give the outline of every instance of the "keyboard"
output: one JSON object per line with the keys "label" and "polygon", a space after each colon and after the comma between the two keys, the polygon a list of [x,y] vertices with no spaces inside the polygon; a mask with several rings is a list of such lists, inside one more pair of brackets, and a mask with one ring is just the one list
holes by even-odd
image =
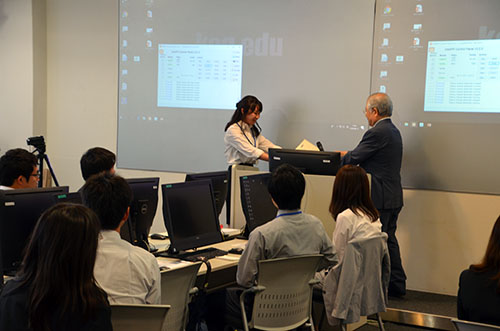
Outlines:
{"label": "keyboard", "polygon": [[208,249],[199,250],[191,252],[185,252],[177,254],[171,254],[167,252],[163,252],[158,255],[164,257],[177,258],[183,260],[195,262],[200,260],[201,258],[210,259],[214,258],[218,256],[223,256],[229,253],[226,251],[214,248],[206,248]]}

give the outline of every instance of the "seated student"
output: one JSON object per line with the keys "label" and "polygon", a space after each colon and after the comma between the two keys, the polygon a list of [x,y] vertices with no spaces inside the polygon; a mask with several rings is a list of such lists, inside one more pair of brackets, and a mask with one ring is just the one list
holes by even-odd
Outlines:
{"label": "seated student", "polygon": [[[254,285],[258,274],[258,260],[313,254],[324,254],[323,259],[320,264],[320,270],[336,264],[337,260],[334,247],[324,228],[322,223],[317,217],[300,212],[300,206],[305,190],[305,179],[301,172],[287,163],[277,168],[273,173],[268,186],[268,191],[279,210],[276,218],[263,225],[258,227],[251,232],[245,249],[239,261],[236,278],[238,284],[243,287],[249,287]],[[239,295],[243,289],[228,289],[226,300],[226,316],[230,322],[241,315],[239,304]],[[250,317],[250,309],[247,313]]]}
{"label": "seated student", "polygon": [[336,223],[335,229],[333,235],[333,243],[337,251],[339,262],[342,261],[348,242],[353,239],[358,239],[367,238],[381,233],[382,225],[379,219],[379,214],[370,197],[369,181],[366,173],[364,169],[358,166],[352,165],[346,165],[341,168],[336,175],[332,195],[331,202],[329,210]]}
{"label": "seated student", "polygon": [[86,182],[81,191],[83,203],[98,214],[102,229],[100,236],[94,275],[98,283],[108,294],[111,303],[159,304],[161,295],[160,270],[157,262],[154,256],[142,248],[132,245],[120,237],[120,229],[128,218],[132,196],[132,192],[126,180],[121,177],[107,173],[103,173],[90,177]]}
{"label": "seated student", "polygon": [[84,206],[69,204],[58,204],[48,210],[40,217],[27,248],[21,268],[15,278],[7,282],[0,295],[0,330],[24,330],[28,331],[47,330],[57,331],[70,330],[112,330],[110,309],[106,294],[96,283],[93,272],[100,226],[96,214]]}
{"label": "seated student", "polygon": [[5,190],[13,189],[34,188],[38,187],[39,176],[36,156],[24,149],[19,148],[8,150],[0,159],[0,189]]}
{"label": "seated student", "polygon": [[102,172],[108,172],[111,174],[115,174],[115,164],[116,158],[114,153],[104,148],[99,147],[95,147],[86,151],[82,156],[80,160],[80,164],[82,176],[85,181],[93,175],[98,174]]}
{"label": "seated student", "polygon": [[472,265],[461,273],[459,283],[459,288],[457,300],[457,315],[459,319],[500,326],[500,215],[495,222],[486,250],[486,251],[481,263]]}

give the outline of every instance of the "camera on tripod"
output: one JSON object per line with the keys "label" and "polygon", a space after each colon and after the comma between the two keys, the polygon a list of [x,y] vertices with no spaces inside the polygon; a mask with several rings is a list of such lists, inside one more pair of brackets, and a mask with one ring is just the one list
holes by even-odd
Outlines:
{"label": "camera on tripod", "polygon": [[44,172],[43,174],[44,165],[44,161],[46,162],[52,177],[56,186],[60,186],[58,182],[48,157],[45,152],[46,152],[46,145],[45,140],[43,136],[36,136],[27,138],[27,145],[35,147],[35,151],[33,151],[38,153],[36,156],[38,160],[39,164],[38,166],[40,175],[39,179],[39,187],[43,187],[43,180]]}
{"label": "camera on tripod", "polygon": [[44,154],[46,150],[46,146],[45,141],[43,136],[34,136],[36,137],[31,137],[27,138],[27,145],[32,146],[40,153]]}

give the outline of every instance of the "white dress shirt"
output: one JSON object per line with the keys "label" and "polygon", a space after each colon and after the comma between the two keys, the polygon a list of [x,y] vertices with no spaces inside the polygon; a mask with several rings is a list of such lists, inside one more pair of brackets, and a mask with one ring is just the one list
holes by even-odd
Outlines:
{"label": "white dress shirt", "polygon": [[120,237],[119,233],[113,230],[102,230],[100,235],[95,266],[94,271],[94,275],[99,285],[107,292],[110,304],[161,304],[161,289],[160,270],[155,257],[151,254],[142,248],[132,245]]}
{"label": "white dress shirt", "polygon": [[260,156],[265,152],[267,153],[269,148],[281,148],[267,139],[260,133],[256,138],[253,134],[249,125],[242,121],[240,121],[231,125],[227,130],[224,137],[225,149],[225,154],[228,165],[239,164],[255,164]]}
{"label": "white dress shirt", "polygon": [[362,211],[359,211],[359,216],[353,213],[352,209],[347,209],[337,215],[336,225],[333,234],[333,243],[337,251],[339,262],[342,261],[348,242],[353,239],[369,238],[375,235],[379,235],[381,233],[382,225],[378,218],[374,223],[368,216],[364,215]]}

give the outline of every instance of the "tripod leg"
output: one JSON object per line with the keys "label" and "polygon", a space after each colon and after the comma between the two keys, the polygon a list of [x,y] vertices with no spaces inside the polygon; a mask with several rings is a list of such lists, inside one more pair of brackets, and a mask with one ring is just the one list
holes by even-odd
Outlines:
{"label": "tripod leg", "polygon": [[59,187],[59,184],[52,167],[48,157],[47,154],[44,154],[43,157],[46,162],[50,172],[55,184],[55,186]]}

